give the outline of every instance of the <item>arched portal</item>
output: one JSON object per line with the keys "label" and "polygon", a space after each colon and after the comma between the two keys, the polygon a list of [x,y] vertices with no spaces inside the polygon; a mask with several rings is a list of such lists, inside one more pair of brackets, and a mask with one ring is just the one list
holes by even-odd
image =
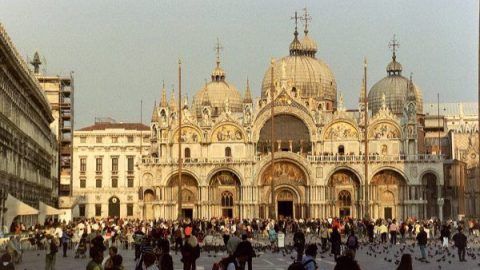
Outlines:
{"label": "arched portal", "polygon": [[[198,203],[198,193],[199,195],[198,187],[198,183],[196,179],[192,175],[188,173],[182,173],[181,189],[182,195],[182,216],[190,219],[194,218],[196,210]],[[176,204],[178,201],[178,174],[176,174],[169,179],[167,189],[168,189],[167,193],[169,194],[168,200],[175,202],[175,205],[172,205],[170,211],[172,213],[177,213]],[[171,216],[177,216],[176,215]]]}
{"label": "arched portal", "polygon": [[[261,177],[259,183],[261,187],[260,189],[262,198],[259,207],[259,216],[262,218],[269,216],[269,210],[276,209],[276,216],[290,216],[296,218],[306,218],[308,214],[308,204],[305,199],[306,187],[308,182],[306,172],[298,165],[288,160],[279,160],[274,163],[273,171],[270,163],[261,172]],[[272,189],[271,184],[273,180],[273,196],[274,200],[272,204]],[[296,199],[294,200],[286,200],[291,197]]]}
{"label": "arched portal", "polygon": [[402,219],[406,216],[405,212],[405,208],[403,204],[406,199],[407,189],[406,181],[402,175],[393,170],[386,169],[378,172],[372,177],[371,183],[372,191],[371,198],[374,202],[373,208],[374,206],[373,217],[375,218],[394,219],[392,218]]}
{"label": "arched portal", "polygon": [[144,193],[144,215],[143,215],[145,220],[150,220],[154,219],[154,216],[153,203],[155,199],[155,195],[153,191],[151,189],[147,189]]}
{"label": "arched portal", "polygon": [[210,211],[212,211],[214,216],[220,216],[232,218],[234,217],[238,217],[240,213],[239,208],[238,202],[241,200],[240,195],[240,186],[241,186],[239,177],[234,173],[230,171],[226,170],[220,170],[213,174],[209,182],[209,188],[208,192],[209,196],[209,200],[213,205]]}
{"label": "arched portal", "polygon": [[438,199],[437,192],[437,180],[436,176],[432,173],[427,173],[423,175],[422,179],[422,183],[424,187],[424,196],[423,196],[427,202],[426,209],[426,218],[438,217],[438,213],[437,200]]}
{"label": "arched portal", "polygon": [[108,216],[111,217],[120,217],[120,201],[117,196],[112,196],[109,200],[108,212]]}
{"label": "arched portal", "polygon": [[360,217],[359,201],[361,198],[360,186],[360,181],[355,173],[348,169],[341,169],[334,172],[329,179],[328,183],[327,196],[331,203],[332,209],[330,209],[330,216],[347,217]]}
{"label": "arched portal", "polygon": [[[292,151],[292,152],[305,154],[311,151],[311,145],[309,129],[302,120],[292,115],[284,114],[274,115],[274,138],[275,142],[274,147],[274,151]],[[260,130],[259,139],[257,146],[257,151],[263,154],[267,154],[271,152],[272,143],[271,142],[272,138],[271,133],[271,119],[268,119]]]}

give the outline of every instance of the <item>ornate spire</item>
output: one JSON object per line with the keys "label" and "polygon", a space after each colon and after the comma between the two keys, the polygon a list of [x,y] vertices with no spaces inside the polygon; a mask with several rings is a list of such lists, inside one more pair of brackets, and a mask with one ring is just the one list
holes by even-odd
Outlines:
{"label": "ornate spire", "polygon": [[167,99],[167,95],[165,87],[165,84],[163,80],[163,82],[162,91],[160,105],[162,107],[166,107],[168,106]]}
{"label": "ornate spire", "polygon": [[154,103],[152,115],[151,120],[151,122],[156,122],[158,121],[158,117],[157,110],[156,100],[155,99]]}
{"label": "ornate spire", "polygon": [[247,84],[244,98],[243,102],[246,103],[251,103],[253,102],[250,88],[248,76],[247,78]]}
{"label": "ornate spire", "polygon": [[392,61],[388,64],[387,69],[388,76],[389,75],[401,75],[402,67],[402,65],[398,62],[396,60],[396,52],[400,45],[397,40],[396,37],[396,35],[394,35],[392,40],[390,41],[388,45],[392,50]]}
{"label": "ornate spire", "polygon": [[211,75],[212,81],[217,81],[217,82],[226,80],[225,79],[225,74],[224,70],[220,67],[220,51],[224,49],[223,48],[220,43],[218,38],[217,37],[217,42],[215,48],[214,48],[216,52],[216,66]]}
{"label": "ornate spire", "polygon": [[34,68],[34,72],[35,74],[39,74],[39,68],[42,63],[40,59],[38,51],[37,50],[34,54],[32,61],[30,63]]}
{"label": "ornate spire", "polygon": [[416,95],[415,88],[412,77],[413,76],[413,72],[412,74],[411,72],[410,77],[408,84],[408,88],[407,99],[409,101],[416,102]]}
{"label": "ornate spire", "polygon": [[173,112],[177,110],[177,105],[175,100],[174,89],[172,88],[170,100],[169,105],[171,111]]}
{"label": "ornate spire", "polygon": [[361,88],[360,92],[359,103],[365,103],[365,78],[362,78]]}

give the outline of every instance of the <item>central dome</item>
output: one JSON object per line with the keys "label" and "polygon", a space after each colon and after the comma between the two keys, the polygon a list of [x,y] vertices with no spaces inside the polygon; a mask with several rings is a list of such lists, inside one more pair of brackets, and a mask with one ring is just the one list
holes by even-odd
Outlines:
{"label": "central dome", "polygon": [[[299,41],[298,36],[297,27],[295,27],[294,38],[290,45],[289,52],[289,56],[278,59],[273,63],[274,72],[273,76],[274,82],[283,79],[289,79],[300,94],[300,97],[306,99],[312,98],[317,101],[327,101],[326,108],[333,108],[336,102],[337,87],[334,75],[326,63],[316,58],[315,55],[318,49],[316,42],[308,34],[308,30],[305,28],[303,40]],[[272,67],[271,65],[265,73],[262,83],[262,89],[261,94],[263,99],[267,96],[271,86],[271,73]]]}

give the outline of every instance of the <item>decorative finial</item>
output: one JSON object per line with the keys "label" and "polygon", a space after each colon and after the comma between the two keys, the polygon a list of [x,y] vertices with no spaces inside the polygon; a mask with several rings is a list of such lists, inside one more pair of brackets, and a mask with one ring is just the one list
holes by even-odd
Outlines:
{"label": "decorative finial", "polygon": [[298,26],[298,20],[299,18],[297,14],[297,11],[295,11],[295,16],[291,17],[291,20],[292,18],[295,22],[295,30],[294,35],[297,36],[298,36],[298,30],[297,32]]}
{"label": "decorative finial", "polygon": [[33,59],[30,63],[34,68],[34,72],[35,74],[39,74],[39,68],[42,63],[40,59],[38,51],[37,50],[34,54]]}
{"label": "decorative finial", "polygon": [[399,45],[397,38],[396,40],[396,36],[394,33],[393,37],[394,38],[390,41],[388,46],[391,48],[393,53],[392,58],[395,62],[396,59],[396,52],[399,47],[400,47],[400,43]]}
{"label": "decorative finial", "polygon": [[215,48],[214,48],[216,52],[216,59],[217,67],[219,67],[220,63],[220,51],[224,49],[223,48],[220,43],[218,37],[217,38],[217,42]]}
{"label": "decorative finial", "polygon": [[304,16],[300,18],[300,19],[304,21],[304,32],[306,36],[308,33],[308,26],[309,22],[313,19],[312,18],[308,12],[306,7],[302,10],[304,10]]}
{"label": "decorative finial", "polygon": [[344,98],[343,93],[340,92],[339,96],[339,100],[338,109],[340,111],[345,111],[344,102]]}
{"label": "decorative finial", "polygon": [[367,65],[367,59],[368,58],[364,57],[364,66],[366,69]]}

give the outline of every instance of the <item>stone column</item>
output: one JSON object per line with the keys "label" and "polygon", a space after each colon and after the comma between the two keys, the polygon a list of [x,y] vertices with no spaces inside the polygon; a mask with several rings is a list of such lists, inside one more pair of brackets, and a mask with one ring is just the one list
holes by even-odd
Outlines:
{"label": "stone column", "polygon": [[290,140],[288,141],[289,145],[289,151],[292,152],[293,150],[292,142],[294,141]]}

